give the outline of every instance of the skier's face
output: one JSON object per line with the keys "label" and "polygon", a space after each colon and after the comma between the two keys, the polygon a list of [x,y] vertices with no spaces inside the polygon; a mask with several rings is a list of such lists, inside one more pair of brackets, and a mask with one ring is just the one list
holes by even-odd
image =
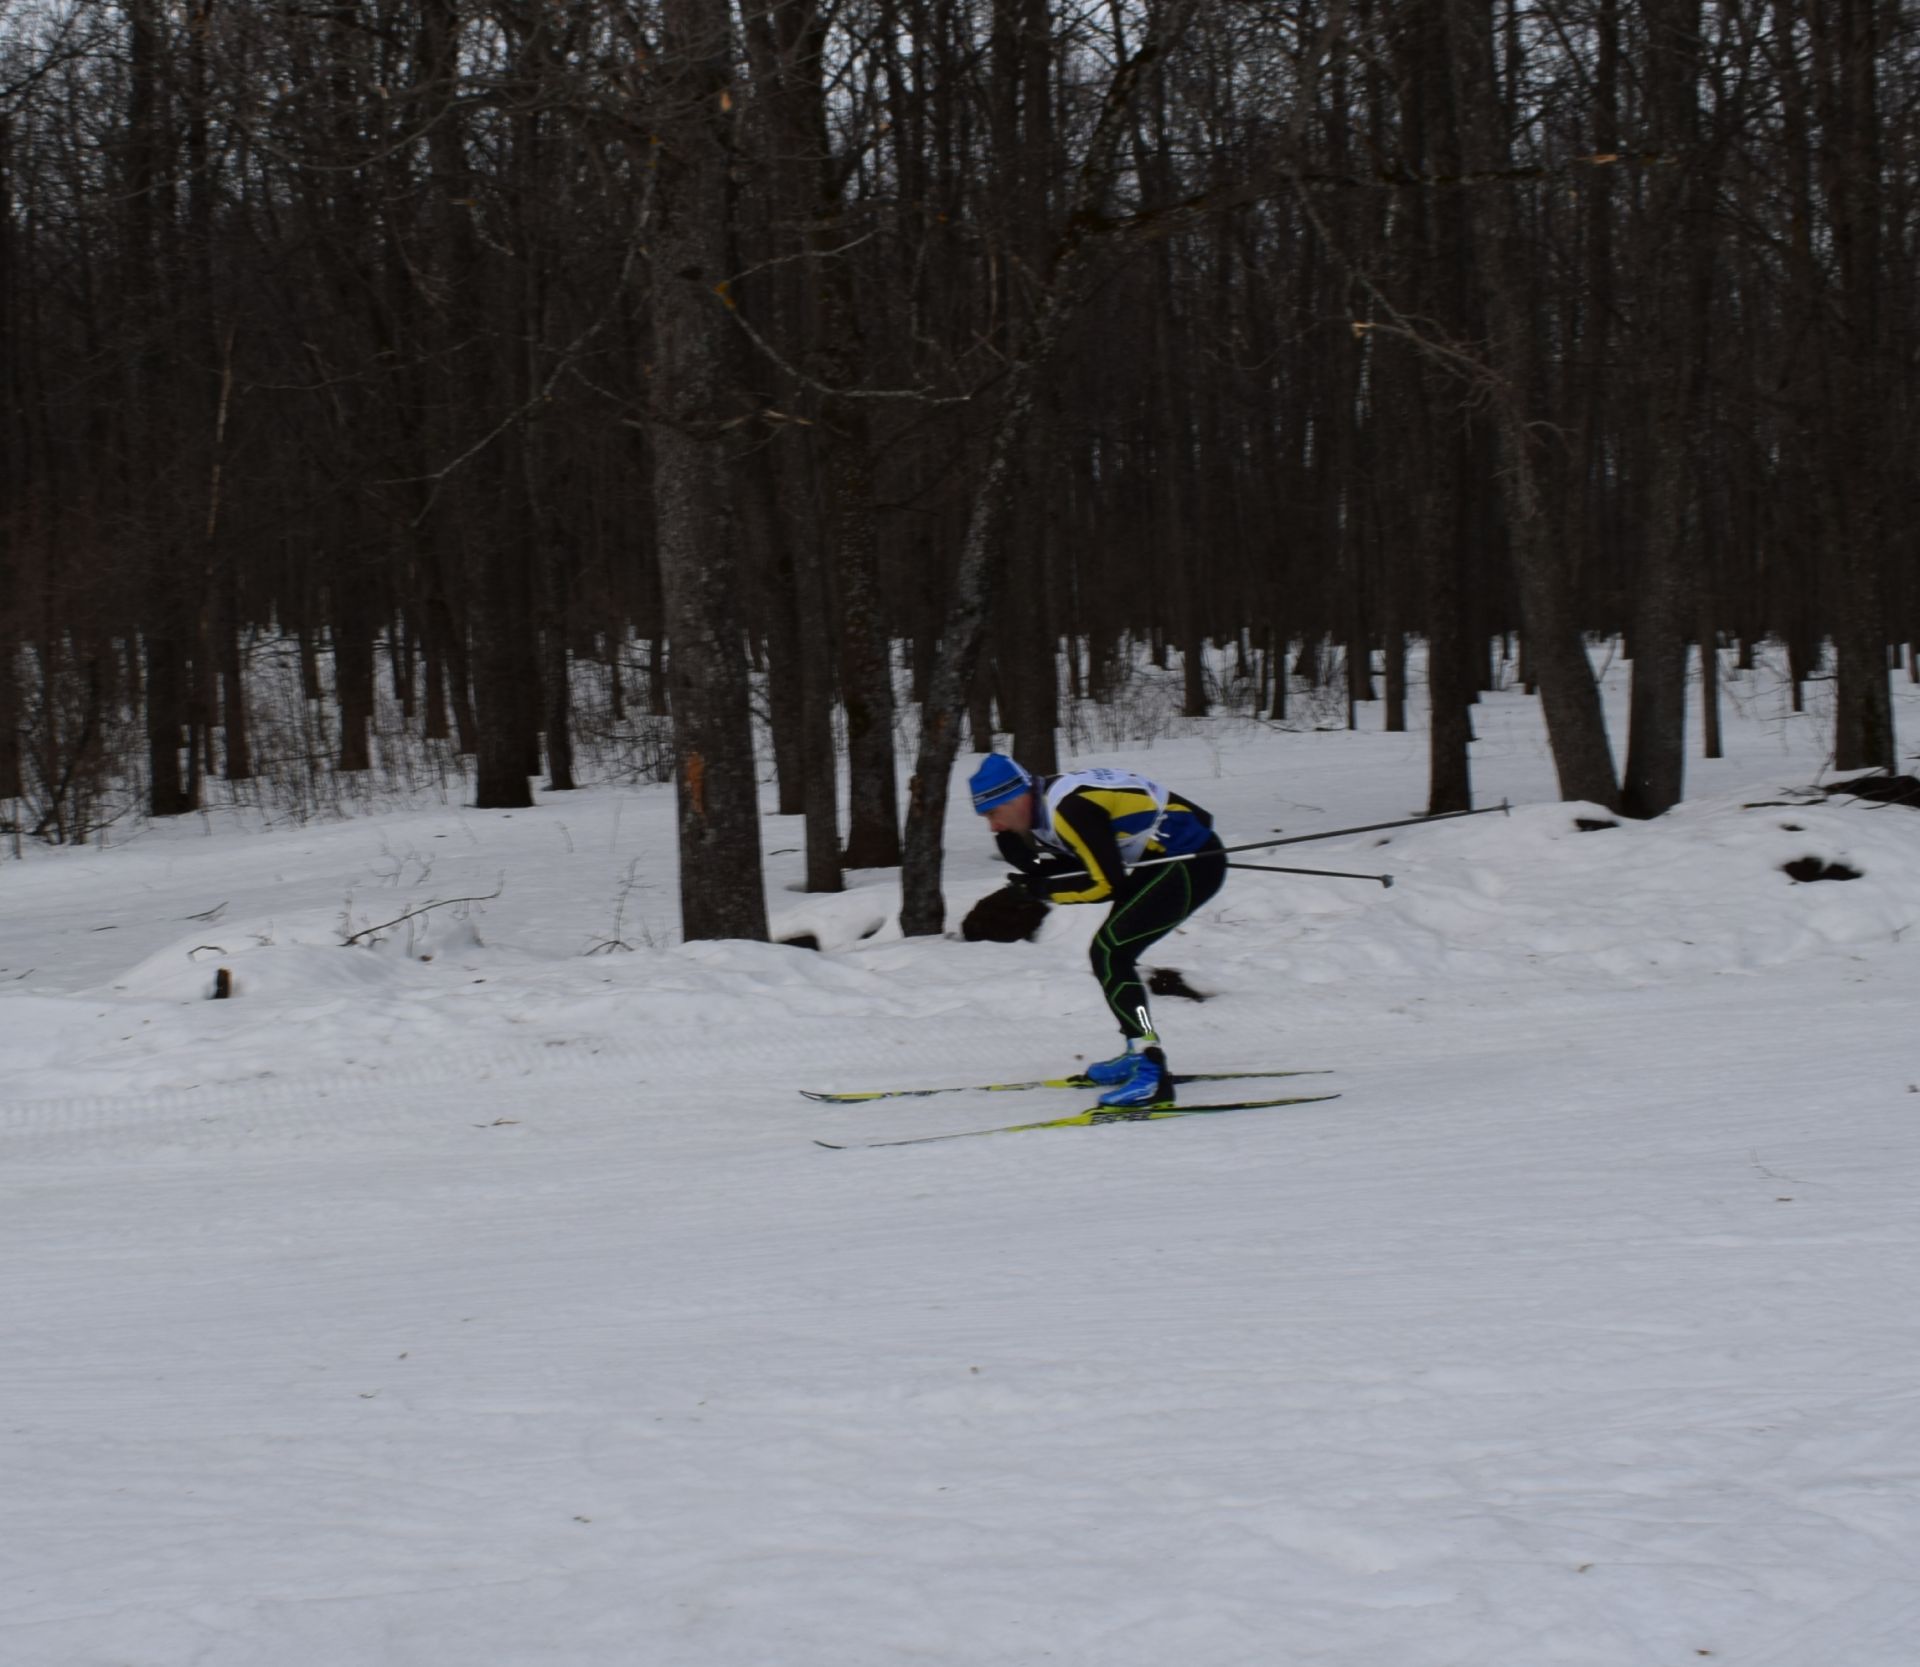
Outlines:
{"label": "skier's face", "polygon": [[987,825],[992,833],[997,834],[1007,831],[1025,833],[1031,830],[1033,823],[1033,794],[1029,791],[986,812]]}

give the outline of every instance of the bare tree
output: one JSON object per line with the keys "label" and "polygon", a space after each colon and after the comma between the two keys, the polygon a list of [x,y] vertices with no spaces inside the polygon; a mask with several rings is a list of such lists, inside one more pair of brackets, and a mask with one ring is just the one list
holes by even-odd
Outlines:
{"label": "bare tree", "polygon": [[729,181],[736,118],[730,7],[725,0],[663,0],[653,111],[658,140],[652,241],[654,364],[650,404],[657,548],[666,602],[679,812],[681,913],[686,938],[767,938],[754,758],[739,587],[722,466],[722,442],[740,413],[721,347],[728,263]]}

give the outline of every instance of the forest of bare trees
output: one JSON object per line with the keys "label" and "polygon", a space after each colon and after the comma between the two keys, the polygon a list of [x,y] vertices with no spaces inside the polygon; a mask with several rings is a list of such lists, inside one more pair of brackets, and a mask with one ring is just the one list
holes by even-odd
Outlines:
{"label": "forest of bare trees", "polygon": [[[902,866],[906,930],[941,929],[939,830],[957,749],[998,731],[1031,766],[1052,769],[1063,701],[1100,701],[1139,655],[1184,668],[1187,712],[1209,709],[1208,653],[1232,657],[1268,716],[1329,675],[1403,729],[1414,698],[1430,720],[1429,810],[1469,805],[1471,711],[1504,642],[1543,705],[1562,794],[1650,817],[1680,800],[1689,750],[1715,748],[1720,657],[1780,644],[1793,682],[1831,679],[1836,768],[1894,767],[1890,679],[1920,640],[1915,424],[1920,325],[1920,18],[1896,0],[401,0],[0,0],[0,816],[27,837],[86,839],[114,782],[175,817],[291,753],[308,772],[368,772],[383,700],[493,808],[574,786],[579,725],[650,742],[676,781],[687,935],[765,936],[753,701],[769,719],[781,812],[805,818],[808,885],[833,890],[844,867]],[[1588,649],[1618,637],[1633,662],[1630,726],[1609,736]],[[265,665],[290,666],[303,729],[266,746]],[[902,737],[919,752],[904,800],[895,783]]]}

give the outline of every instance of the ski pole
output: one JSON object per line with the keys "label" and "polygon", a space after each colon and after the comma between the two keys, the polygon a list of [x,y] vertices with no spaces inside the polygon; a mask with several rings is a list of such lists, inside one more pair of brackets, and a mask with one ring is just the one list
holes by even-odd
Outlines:
{"label": "ski pole", "polygon": [[[1422,826],[1447,820],[1499,811],[1510,813],[1511,806],[1504,800],[1499,805],[1327,831],[1221,847],[1228,854],[1274,848],[1293,844],[1410,826]],[[1176,856],[1151,858],[1129,865],[1129,869],[1165,863],[1191,860],[1201,852]],[[1321,871],[1275,869],[1276,872],[1329,872]],[[1379,878],[1371,875],[1340,877]],[[1254,865],[1234,864],[1232,866],[1250,867]]]}
{"label": "ski pole", "polygon": [[1344,878],[1375,881],[1389,889],[1393,883],[1393,876],[1389,874],[1369,874],[1290,867],[1281,867],[1231,862],[1227,864],[1228,868],[1262,872]]}
{"label": "ski pole", "polygon": [[[1321,832],[1224,847],[1229,852],[1248,851],[1327,839],[1348,835],[1412,826],[1422,826],[1441,821],[1496,812],[1510,813],[1511,805],[1504,800],[1498,805],[1397,820],[1384,823],[1336,829]],[[1156,861],[1177,859],[1150,859]]]}
{"label": "ski pole", "polygon": [[[1223,854],[1260,850],[1360,833],[1427,824],[1497,811],[1510,813],[1511,806],[1504,800],[1499,805],[1334,830],[1220,847]],[[1295,873],[1374,880],[1388,887],[1392,882],[1392,876],[1303,869],[1269,868],[1263,871]],[[1213,853],[1203,851],[1147,859],[1127,865],[1129,872],[1141,867],[1188,861]],[[1060,870],[1060,877],[1086,873],[1084,869]],[[1254,869],[1261,865],[1230,863],[1230,867]]]}

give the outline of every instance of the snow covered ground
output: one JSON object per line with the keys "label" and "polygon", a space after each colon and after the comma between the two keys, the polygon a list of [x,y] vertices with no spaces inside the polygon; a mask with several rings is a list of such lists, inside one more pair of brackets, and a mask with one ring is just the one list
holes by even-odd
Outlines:
{"label": "snow covered ground", "polygon": [[[891,874],[829,899],[799,895],[798,820],[765,821],[776,928],[824,945],[676,944],[670,790],[584,791],[513,815],[433,808],[267,832],[216,815],[0,867],[0,1662],[7,1667],[1255,1667],[1911,1667],[1920,1657],[1920,813],[1847,801],[1779,805],[1819,776],[1827,730],[1760,677],[1734,684],[1727,761],[1690,761],[1689,803],[1661,822],[1582,833],[1559,803],[1534,703],[1507,694],[1482,709],[1475,788],[1515,812],[1295,848],[1277,861],[1394,873],[1396,885],[1245,874],[1154,959],[1212,998],[1157,1006],[1178,1069],[1327,1068],[1335,1102],[1205,1119],[833,1153],[813,1144],[984,1127],[1086,1104],[1065,1091],[819,1106],[795,1093],[1056,1074],[1113,1042],[1082,956],[1098,912],[1059,910],[1036,945],[899,939]],[[1383,820],[1422,808],[1425,737],[1285,732],[1225,719],[1151,746],[1080,758],[1146,768],[1208,804],[1230,841]],[[962,811],[947,872],[954,919],[1000,872]],[[1796,885],[1779,866],[1805,854],[1852,865],[1859,880]],[[353,945],[340,939],[440,899],[494,893]]]}

